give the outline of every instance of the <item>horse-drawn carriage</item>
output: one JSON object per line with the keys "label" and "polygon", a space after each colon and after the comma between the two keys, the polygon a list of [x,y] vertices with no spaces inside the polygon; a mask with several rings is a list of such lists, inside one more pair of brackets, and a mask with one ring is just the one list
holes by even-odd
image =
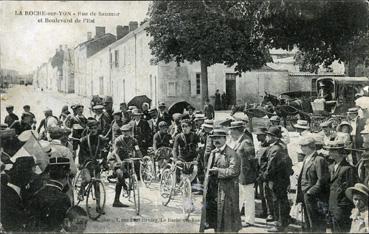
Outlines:
{"label": "horse-drawn carriage", "polygon": [[[365,77],[322,77],[316,80],[316,90],[308,91],[295,91],[283,93],[278,96],[275,96],[266,92],[262,102],[258,109],[260,110],[264,110],[264,115],[276,114],[282,118],[286,127],[287,122],[293,122],[298,119],[296,118],[308,120],[310,123],[312,131],[320,131],[320,123],[330,119],[336,124],[338,124],[345,118],[345,114],[349,108],[355,106],[355,100],[364,87],[369,85],[369,78]],[[247,104],[233,108],[232,114],[236,111],[243,111],[246,115],[252,114],[252,109]]]}

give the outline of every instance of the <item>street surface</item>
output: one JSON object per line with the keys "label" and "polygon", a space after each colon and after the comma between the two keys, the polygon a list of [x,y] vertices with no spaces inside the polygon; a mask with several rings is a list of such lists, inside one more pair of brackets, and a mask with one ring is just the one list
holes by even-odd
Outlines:
{"label": "street surface", "polygon": [[[141,205],[141,215],[136,217],[133,203],[122,197],[121,201],[131,207],[127,208],[113,208],[112,204],[114,197],[114,185],[107,182],[105,184],[107,195],[105,210],[106,214],[102,216],[96,221],[89,221],[86,232],[190,232],[198,232],[201,213],[201,206],[202,196],[198,195],[194,195],[195,210],[188,220],[184,220],[184,216],[182,212],[181,196],[179,195],[172,200],[167,207],[162,206],[159,191],[159,186],[158,182],[154,182],[147,189],[143,183],[140,187]],[[15,105],[14,111],[19,117],[23,111],[22,106],[29,103],[31,110],[36,116],[38,124],[43,117],[43,110],[48,107],[52,109],[55,116],[59,116],[62,106],[67,105],[69,106],[75,103],[80,103],[88,107],[90,101],[86,98],[81,98],[73,94],[65,94],[35,91],[31,86],[16,86],[1,94],[1,122],[3,123],[6,113],[5,106],[9,104]],[[259,233],[266,232],[268,228],[264,219],[257,218],[255,226],[244,228],[240,232],[255,233]],[[288,144],[291,159],[296,163],[296,150],[292,144]],[[220,120],[224,119],[229,115],[229,111],[216,112],[216,120]],[[291,143],[296,141],[296,133],[290,132]],[[92,114],[86,107],[85,112],[86,118]],[[260,202],[257,200],[256,213],[260,210]],[[85,204],[83,201],[80,205],[85,209]],[[213,232],[213,230],[207,230],[207,232]],[[244,115],[240,112],[239,115]]]}

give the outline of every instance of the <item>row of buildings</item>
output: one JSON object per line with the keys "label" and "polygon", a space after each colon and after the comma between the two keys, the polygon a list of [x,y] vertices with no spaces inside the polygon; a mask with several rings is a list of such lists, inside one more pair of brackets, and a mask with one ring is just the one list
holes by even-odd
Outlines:
{"label": "row of buildings", "polygon": [[[103,96],[108,95],[112,96],[116,107],[121,102],[127,102],[135,96],[140,95],[145,95],[152,99],[151,105],[155,106],[162,101],[169,105],[175,102],[185,100],[200,108],[203,96],[201,92],[201,72],[200,63],[164,63],[154,64],[150,62],[152,57],[149,45],[150,37],[144,28],[148,26],[147,22],[140,25],[136,22],[129,22],[129,26],[116,26],[116,36],[105,32],[105,27],[96,27],[96,32],[94,38],[91,32],[87,32],[87,40],[72,48],[60,46],[55,55],[37,69],[34,74],[34,86],[39,89],[69,93],[75,93],[84,97],[95,95]],[[220,64],[216,64],[208,68],[208,87],[210,98],[214,99],[214,94],[216,90],[227,93],[230,105],[239,102],[260,102],[265,91],[278,95],[283,92],[302,90],[307,91],[315,89],[315,80],[320,76],[332,75],[337,76],[343,76],[345,70],[342,64],[334,63],[329,71],[322,69],[316,74],[301,72],[295,62],[296,48],[289,51],[275,49],[270,51],[273,61],[262,68],[243,73],[241,77],[237,76],[233,68]]]}

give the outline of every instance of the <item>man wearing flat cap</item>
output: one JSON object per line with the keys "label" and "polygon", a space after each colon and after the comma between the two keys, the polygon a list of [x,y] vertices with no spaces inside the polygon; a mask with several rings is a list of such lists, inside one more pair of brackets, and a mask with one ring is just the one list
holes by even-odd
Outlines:
{"label": "man wearing flat cap", "polygon": [[14,113],[14,106],[10,105],[8,105],[7,107],[6,105],[6,110],[8,113],[8,114],[5,118],[4,123],[8,125],[9,126],[11,126],[14,121],[19,120],[18,116],[15,114]]}
{"label": "man wearing flat cap", "polygon": [[8,184],[1,184],[1,223],[3,227],[6,232],[24,232],[28,229],[25,228],[29,221],[25,208],[25,203],[22,198],[21,192],[30,181],[35,167],[35,162],[33,157],[28,156],[24,156],[16,159],[8,173]]}
{"label": "man wearing flat cap", "polygon": [[283,142],[280,141],[281,135],[281,131],[279,127],[271,126],[267,132],[266,141],[268,142],[269,146],[266,152],[268,160],[267,168],[266,168],[264,173],[263,178],[268,184],[269,189],[271,190],[273,199],[274,211],[273,218],[277,221],[277,225],[268,231],[273,232],[281,232],[288,226],[289,222],[289,214],[290,208],[287,195],[287,189],[290,184],[290,177],[293,173],[292,166],[292,162],[289,156],[286,148]]}
{"label": "man wearing flat cap", "polygon": [[[71,106],[73,113],[73,114],[68,116],[66,120],[65,121],[65,126],[70,129],[71,129],[72,133],[72,137],[76,139],[80,139],[82,137],[83,133],[87,127],[87,118],[83,115],[84,107],[84,106],[80,104],[76,104]],[[80,140],[73,140],[73,150],[76,151],[80,142],[78,141]]]}
{"label": "man wearing flat cap", "polygon": [[246,225],[250,226],[255,224],[255,203],[253,202],[255,199],[255,194],[254,183],[256,182],[257,174],[257,162],[255,156],[255,152],[254,147],[253,138],[248,135],[244,133],[245,127],[244,122],[240,121],[234,121],[229,128],[231,138],[228,144],[237,154],[241,160],[241,168],[239,177],[240,189],[239,197],[240,203],[240,211],[244,205]]}
{"label": "man wearing flat cap", "polygon": [[207,166],[204,185],[203,206],[201,215],[200,232],[204,232],[204,229],[213,228],[217,232],[238,232],[242,227],[239,206],[239,182],[238,184],[241,163],[239,158],[234,150],[229,147],[226,143],[227,132],[222,129],[214,129],[211,136],[213,140],[213,143],[216,148],[211,153]]}
{"label": "man wearing flat cap", "polygon": [[334,143],[325,147],[325,149],[329,151],[329,158],[335,161],[329,166],[330,178],[329,208],[332,221],[332,233],[341,232],[350,232],[350,223],[351,225],[350,217],[353,206],[351,202],[345,195],[345,190],[349,187],[353,186],[357,181],[356,171],[354,167],[349,164],[346,160],[347,153],[344,147],[344,144]]}
{"label": "man wearing flat cap", "polygon": [[[142,158],[142,154],[137,140],[132,136],[132,126],[129,124],[124,124],[121,129],[122,135],[118,136],[115,140],[114,145],[114,151],[115,159],[116,163],[114,167],[118,178],[118,181],[115,188],[115,196],[113,204],[113,207],[127,207],[129,206],[120,202],[120,196],[122,188],[128,189],[125,181],[125,175],[128,171],[128,164],[122,164],[123,160],[131,158]],[[134,168],[139,180],[140,180],[139,176],[140,162],[135,160],[134,164]]]}
{"label": "man wearing flat cap", "polygon": [[328,198],[327,195],[329,192],[329,172],[327,163],[324,157],[317,153],[314,137],[308,136],[309,137],[302,138],[299,143],[301,150],[305,156],[302,169],[298,179],[296,203],[302,202],[304,209],[306,231],[311,232],[325,232],[326,228],[325,213],[319,208],[319,204],[326,203]]}
{"label": "man wearing flat cap", "polygon": [[30,213],[31,223],[27,230],[35,232],[58,232],[62,229],[62,225],[68,209],[71,207],[71,202],[69,197],[62,191],[67,184],[67,179],[70,169],[70,162],[68,158],[55,156],[49,158],[49,163],[47,169],[46,168],[50,178],[42,188],[35,193],[29,204],[28,209]]}
{"label": "man wearing flat cap", "polygon": [[[96,159],[100,159],[102,156],[102,152],[104,140],[103,138],[99,136],[99,123],[96,119],[92,118],[87,118],[87,127],[89,131],[89,134],[81,138],[79,156],[78,158],[79,160],[78,164],[81,171],[82,182],[80,192],[78,195],[78,199],[82,201],[84,198],[84,194],[85,188],[91,179],[91,175],[93,175],[93,171],[95,171],[95,175],[98,179],[100,176],[100,168]],[[104,212],[101,207],[97,207],[97,211],[104,215]],[[88,161],[92,161],[86,169],[84,166]],[[97,196],[96,199],[100,199]]]}

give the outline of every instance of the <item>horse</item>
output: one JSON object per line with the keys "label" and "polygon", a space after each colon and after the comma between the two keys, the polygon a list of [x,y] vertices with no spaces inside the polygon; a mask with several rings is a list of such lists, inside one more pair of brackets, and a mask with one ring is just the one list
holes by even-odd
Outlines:
{"label": "horse", "polygon": [[265,92],[265,95],[261,103],[262,105],[266,105],[270,103],[274,108],[275,112],[278,116],[282,118],[285,126],[287,125],[287,116],[295,115],[299,115],[301,119],[306,120],[309,122],[311,121],[310,115],[309,113],[313,112],[310,104],[311,103],[304,99],[297,99],[299,98],[289,100],[285,99],[279,98],[269,93]]}

